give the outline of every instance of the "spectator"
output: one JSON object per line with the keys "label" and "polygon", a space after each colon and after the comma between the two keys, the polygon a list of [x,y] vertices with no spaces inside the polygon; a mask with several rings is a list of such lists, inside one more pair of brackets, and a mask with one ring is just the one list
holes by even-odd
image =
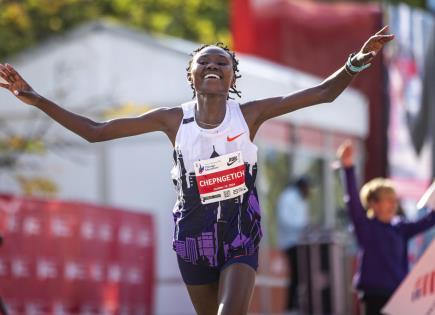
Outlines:
{"label": "spectator", "polygon": [[433,209],[417,222],[407,222],[397,215],[399,206],[396,192],[391,181],[385,178],[375,178],[364,185],[361,190],[359,199],[353,166],[353,148],[350,141],[345,141],[338,150],[337,155],[345,172],[346,200],[348,211],[354,226],[354,230],[359,248],[358,270],[354,278],[355,286],[360,293],[365,315],[381,315],[381,311],[394,292],[407,275],[409,267],[407,246],[409,239],[429,229],[435,225],[435,210]]}
{"label": "spectator", "polygon": [[307,201],[310,193],[310,182],[307,176],[299,177],[294,183],[291,183],[284,189],[279,198],[277,206],[278,236],[278,247],[286,254],[288,261],[288,266],[290,277],[290,282],[288,288],[287,310],[292,311],[298,309],[297,289],[298,285],[297,246],[304,230],[307,226],[309,222],[309,214]]}

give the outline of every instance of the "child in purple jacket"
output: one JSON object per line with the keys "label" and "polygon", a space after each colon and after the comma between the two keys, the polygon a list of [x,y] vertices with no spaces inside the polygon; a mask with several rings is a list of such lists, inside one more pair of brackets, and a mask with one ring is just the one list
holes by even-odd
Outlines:
{"label": "child in purple jacket", "polygon": [[416,222],[405,222],[397,216],[398,204],[396,192],[390,180],[383,178],[376,178],[365,184],[358,195],[353,164],[353,148],[351,142],[347,141],[338,148],[337,155],[345,172],[346,201],[349,214],[354,226],[354,230],[359,247],[358,260],[358,271],[353,279],[357,289],[361,294],[361,299],[365,309],[364,315],[380,315],[382,309],[393,293],[408,273],[407,243],[409,239],[435,225],[435,210],[430,211],[425,217]]}

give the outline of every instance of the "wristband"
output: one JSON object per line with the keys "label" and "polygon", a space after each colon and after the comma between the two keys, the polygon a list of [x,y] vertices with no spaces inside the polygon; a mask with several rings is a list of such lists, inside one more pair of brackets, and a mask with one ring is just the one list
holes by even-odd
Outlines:
{"label": "wristband", "polygon": [[354,73],[350,72],[350,70],[346,67],[348,66],[344,66],[344,69],[347,74],[352,77],[356,75],[358,73]]}
{"label": "wristband", "polygon": [[355,53],[351,53],[353,54],[350,54],[346,62],[346,65],[345,65],[347,69],[354,73],[358,73],[362,71],[371,66],[371,63],[366,64],[359,67],[352,65],[351,60],[352,57],[355,56]]}

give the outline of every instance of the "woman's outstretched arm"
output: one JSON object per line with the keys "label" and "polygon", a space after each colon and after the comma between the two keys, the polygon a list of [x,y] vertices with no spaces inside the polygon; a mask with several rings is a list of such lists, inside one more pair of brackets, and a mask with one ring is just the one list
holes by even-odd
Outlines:
{"label": "woman's outstretched arm", "polygon": [[359,52],[350,59],[351,65],[347,65],[343,66],[317,86],[292,93],[286,96],[276,97],[253,101],[245,104],[243,107],[244,114],[251,129],[256,131],[261,124],[268,119],[288,113],[298,109],[318,104],[331,102],[336,99],[352,81],[357,72],[358,68],[365,68],[381,50],[385,44],[393,40],[395,35],[387,34],[388,27],[386,26],[366,41]]}
{"label": "woman's outstretched arm", "polygon": [[7,89],[15,95],[20,100],[26,104],[35,106],[44,112],[50,117],[68,129],[90,142],[96,142],[103,141],[136,135],[154,131],[162,131],[166,133],[172,142],[175,137],[173,127],[178,125],[182,115],[180,108],[160,108],[150,111],[139,117],[116,119],[104,122],[96,122],[88,118],[69,111],[40,95],[31,87],[11,65],[4,65],[0,64],[0,76],[6,83],[0,83],[0,87]]}

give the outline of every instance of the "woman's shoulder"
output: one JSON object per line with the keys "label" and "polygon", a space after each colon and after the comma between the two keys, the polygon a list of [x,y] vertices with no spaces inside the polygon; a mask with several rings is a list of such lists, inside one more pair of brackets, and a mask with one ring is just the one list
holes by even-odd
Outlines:
{"label": "woman's shoulder", "polygon": [[194,100],[192,100],[190,101],[185,102],[178,106],[178,107],[185,115],[191,113],[192,111],[192,114],[195,107],[196,101]]}
{"label": "woman's shoulder", "polygon": [[167,115],[170,127],[171,126],[178,126],[183,118],[183,110],[181,106],[180,104],[180,106],[170,107],[172,108],[167,108]]}
{"label": "woman's shoulder", "polygon": [[180,106],[170,107],[160,107],[154,110],[156,114],[160,116],[162,120],[165,120],[169,122],[169,123],[173,123],[173,120],[181,120],[181,119],[183,115],[183,111],[180,104]]}

